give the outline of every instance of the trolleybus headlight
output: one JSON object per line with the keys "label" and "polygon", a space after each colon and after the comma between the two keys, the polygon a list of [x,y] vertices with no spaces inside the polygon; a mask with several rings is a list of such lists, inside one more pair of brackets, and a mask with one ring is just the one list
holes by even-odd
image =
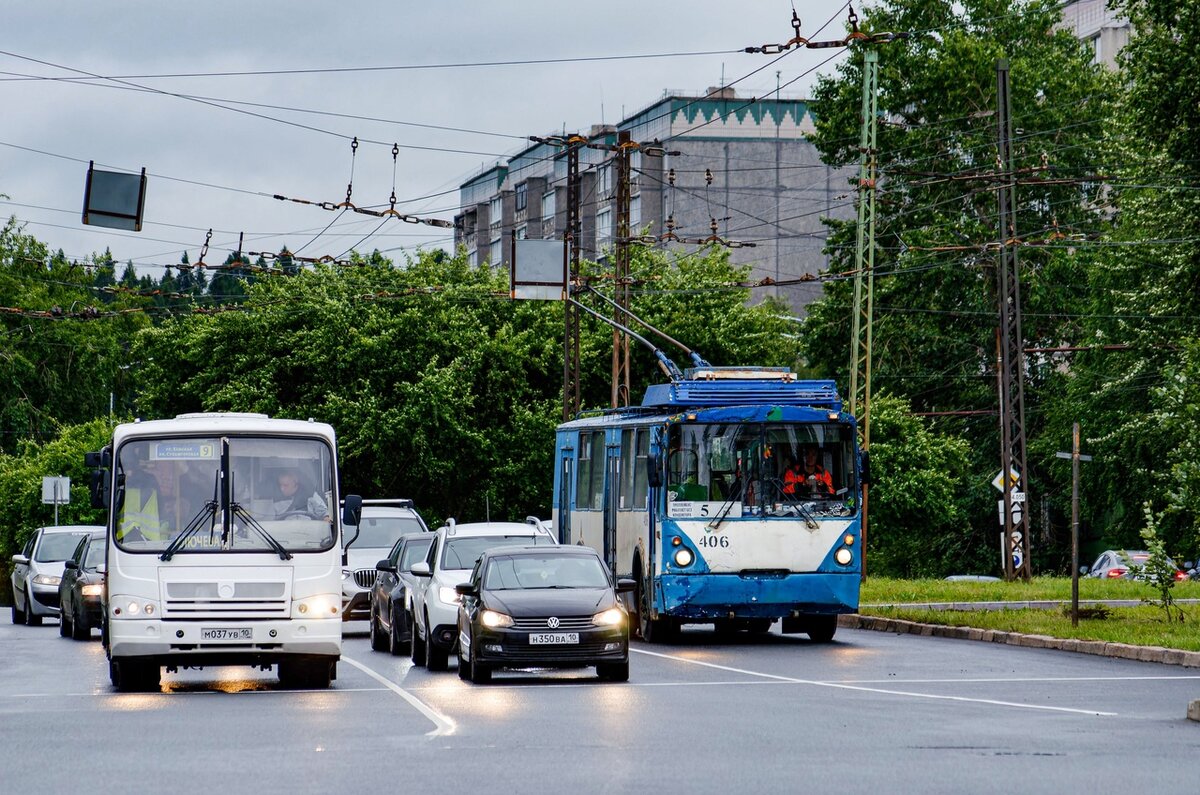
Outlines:
{"label": "trolleybus headlight", "polygon": [[674,555],[674,561],[676,565],[682,568],[690,566],[694,560],[694,554],[688,548],[680,546],[676,551]]}
{"label": "trolleybus headlight", "polygon": [[510,616],[496,611],[486,609],[481,612],[480,617],[481,623],[485,626],[491,628],[500,628],[511,627],[514,622]]}
{"label": "trolleybus headlight", "polygon": [[837,563],[844,566],[849,564],[853,561],[853,556],[851,552],[848,548],[842,547],[835,554],[835,559]]}
{"label": "trolleybus headlight", "polygon": [[593,616],[592,623],[597,626],[616,626],[621,624],[624,619],[624,612],[618,608],[614,607],[599,613]]}
{"label": "trolleybus headlight", "polygon": [[852,533],[847,533],[843,539],[843,543],[847,546],[852,546],[855,542],[855,537]]}

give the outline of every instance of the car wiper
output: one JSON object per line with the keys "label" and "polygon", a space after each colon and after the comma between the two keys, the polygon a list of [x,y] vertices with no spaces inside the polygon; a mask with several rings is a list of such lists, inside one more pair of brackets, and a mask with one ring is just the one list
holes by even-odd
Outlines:
{"label": "car wiper", "polygon": [[242,519],[245,524],[256,531],[265,541],[270,548],[283,560],[288,560],[293,557],[280,542],[271,535],[240,503],[234,502],[231,506],[231,513],[236,517]]}
{"label": "car wiper", "polygon": [[159,556],[162,561],[169,561],[175,553],[179,551],[187,540],[197,532],[204,522],[205,518],[209,519],[210,527],[210,538],[212,534],[218,510],[218,501],[214,498],[204,504],[198,512],[189,522],[182,533],[173,540]]}

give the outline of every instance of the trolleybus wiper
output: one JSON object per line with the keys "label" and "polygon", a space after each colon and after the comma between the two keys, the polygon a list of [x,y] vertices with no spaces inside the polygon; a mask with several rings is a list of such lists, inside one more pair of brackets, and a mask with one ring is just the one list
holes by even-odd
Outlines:
{"label": "trolleybus wiper", "polygon": [[[210,521],[210,539],[212,535],[218,510],[217,483],[215,482],[213,499],[205,503],[184,529],[166,548],[160,556],[161,561],[169,561],[188,539],[198,531],[206,517]],[[216,481],[219,482],[219,471],[216,475]]]}
{"label": "trolleybus wiper", "polygon": [[748,486],[750,482],[750,478],[742,478],[740,485],[730,496],[718,511],[716,516],[709,522],[708,527],[711,531],[715,532],[720,526],[725,519],[735,503],[744,498]]}
{"label": "trolleybus wiper", "polygon": [[280,542],[271,535],[240,503],[235,502],[230,505],[232,515],[243,520],[245,524],[259,533],[271,549],[278,554],[282,560],[288,560],[293,557]]}

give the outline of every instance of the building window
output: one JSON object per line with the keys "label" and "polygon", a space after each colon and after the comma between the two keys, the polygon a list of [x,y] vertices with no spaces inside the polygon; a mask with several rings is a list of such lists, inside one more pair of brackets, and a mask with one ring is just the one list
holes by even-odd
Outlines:
{"label": "building window", "polygon": [[613,216],[611,207],[606,207],[598,212],[596,218],[596,239],[598,248],[612,242],[613,232]]}
{"label": "building window", "polygon": [[604,198],[610,198],[612,190],[612,169],[610,163],[606,163],[599,166],[597,170],[597,179],[596,192],[599,197]]}
{"label": "building window", "polygon": [[494,233],[498,231],[502,224],[502,199],[499,195],[489,200],[489,229]]}
{"label": "building window", "polygon": [[635,231],[639,229],[642,221],[641,200],[641,195],[631,196],[630,205],[630,228]]}
{"label": "building window", "polygon": [[544,221],[553,221],[556,212],[555,197],[555,191],[551,190],[543,194],[542,199],[542,209],[541,216]]}
{"label": "building window", "polygon": [[489,263],[494,266],[499,265],[502,261],[502,239],[498,237],[490,241],[489,252]]}
{"label": "building window", "polygon": [[527,239],[528,236],[527,225],[523,224],[516,228],[515,232],[515,236],[517,240],[522,240]]}
{"label": "building window", "polygon": [[527,206],[527,183],[521,183],[516,186],[515,193],[515,210],[518,212],[524,211]]}

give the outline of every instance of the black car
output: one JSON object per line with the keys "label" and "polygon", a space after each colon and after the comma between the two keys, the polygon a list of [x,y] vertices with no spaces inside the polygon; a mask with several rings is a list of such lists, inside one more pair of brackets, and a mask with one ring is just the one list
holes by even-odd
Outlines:
{"label": "black car", "polygon": [[88,640],[91,636],[91,627],[101,627],[102,619],[101,599],[104,586],[104,575],[102,569],[105,559],[105,537],[103,533],[82,537],[70,559],[65,561],[63,574],[59,586],[60,621],[59,630],[61,637],[69,636],[76,640]]}
{"label": "black car", "polygon": [[462,597],[459,616],[459,677],[478,683],[489,681],[494,669],[505,668],[596,666],[599,677],[611,681],[627,681],[629,673],[629,618],[616,592],[633,590],[633,580],[622,580],[615,585],[607,568],[595,551],[584,546],[497,548],[482,553],[468,581],[455,588]]}
{"label": "black car", "polygon": [[396,657],[408,651],[411,640],[411,589],[415,579],[411,572],[412,564],[425,560],[435,535],[429,532],[402,537],[394,544],[388,558],[379,561],[376,567],[377,574],[369,596],[371,648],[377,651],[388,651]]}

